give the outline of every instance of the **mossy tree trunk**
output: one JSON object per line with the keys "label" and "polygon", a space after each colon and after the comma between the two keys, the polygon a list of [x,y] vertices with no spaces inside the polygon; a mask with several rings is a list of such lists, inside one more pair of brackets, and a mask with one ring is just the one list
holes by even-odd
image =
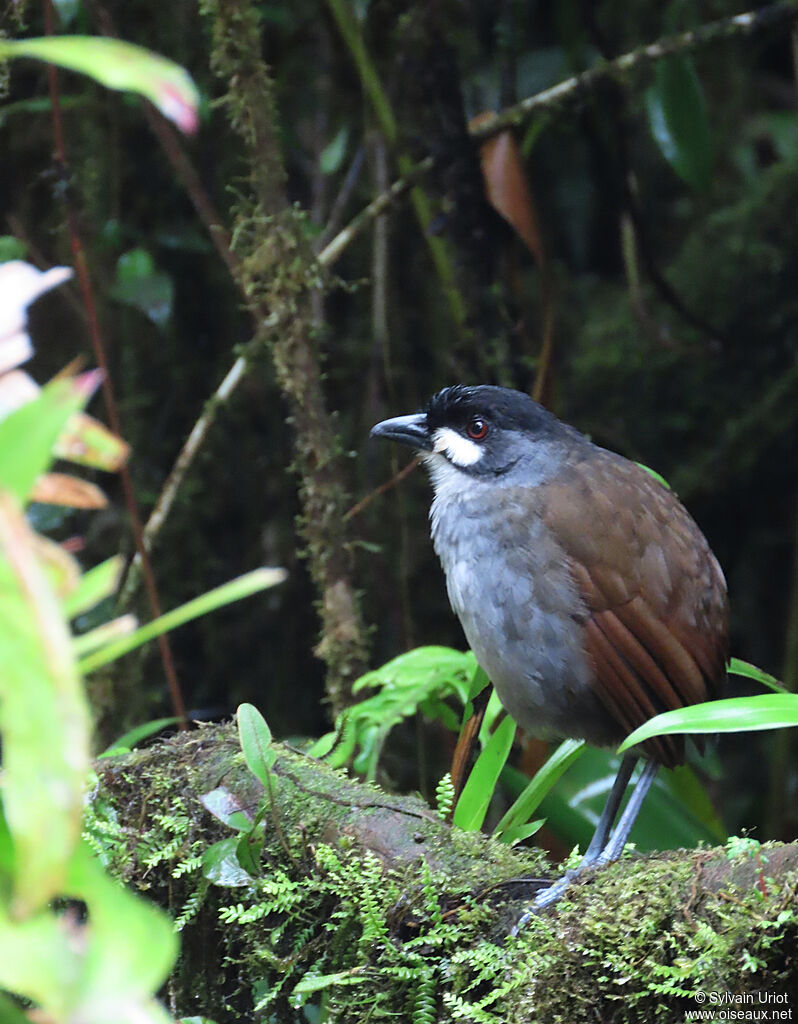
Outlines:
{"label": "mossy tree trunk", "polygon": [[232,727],[207,727],[134,754],[102,761],[88,831],[124,878],[170,910],[182,930],[182,955],[166,993],[175,1016],[204,1015],[220,1023],[238,1020],[300,1021],[303,1002],[325,1006],[330,1020],[485,1021],[675,1021],[714,992],[727,992],[743,1000],[774,992],[782,1001],[770,1007],[785,1009],[798,997],[798,845],[762,846],[749,841],[736,848],[677,852],[625,860],[577,884],[555,909],[532,921],[517,940],[507,935],[534,888],[523,878],[548,873],[536,851],[515,851],[485,836],[449,828],[419,799],[393,796],[353,780],[287,748],[279,748],[271,800],[245,766]]}

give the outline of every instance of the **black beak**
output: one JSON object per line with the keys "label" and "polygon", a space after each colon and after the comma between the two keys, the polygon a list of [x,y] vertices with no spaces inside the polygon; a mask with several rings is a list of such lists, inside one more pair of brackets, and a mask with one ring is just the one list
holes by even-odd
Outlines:
{"label": "black beak", "polygon": [[384,420],[373,427],[370,433],[370,437],[384,437],[410,446],[417,449],[432,450],[432,444],[427,425],[426,413],[416,413]]}

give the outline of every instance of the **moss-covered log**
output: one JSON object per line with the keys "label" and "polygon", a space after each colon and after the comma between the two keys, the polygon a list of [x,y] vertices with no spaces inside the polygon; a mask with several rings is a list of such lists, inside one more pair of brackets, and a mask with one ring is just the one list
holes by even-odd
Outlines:
{"label": "moss-covered log", "polygon": [[720,848],[627,859],[584,880],[556,908],[533,920],[517,940],[506,936],[532,890],[523,877],[542,873],[539,854],[509,849],[490,838],[449,828],[418,799],[394,796],[352,780],[288,748],[279,748],[271,800],[248,770],[231,727],[207,727],[134,754],[100,762],[88,833],[118,874],[170,910],[182,932],[182,955],[166,994],[176,1016],[202,1015],[217,1021],[401,1021],[554,1022],[677,1021],[723,992],[739,1006],[772,992],[771,1010],[798,1009],[798,845],[762,846],[748,840]]}

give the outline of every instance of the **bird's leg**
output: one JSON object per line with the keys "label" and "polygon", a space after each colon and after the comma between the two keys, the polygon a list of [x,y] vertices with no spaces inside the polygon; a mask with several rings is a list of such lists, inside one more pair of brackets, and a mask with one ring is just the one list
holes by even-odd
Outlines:
{"label": "bird's leg", "polygon": [[637,757],[633,755],[626,755],[622,761],[589,845],[580,864],[580,868],[591,865],[598,860],[608,842],[617,813],[637,762]]}
{"label": "bird's leg", "polygon": [[659,766],[656,761],[649,760],[645,764],[643,769],[626,807],[611,838],[597,859],[598,865],[603,865],[618,859],[624,847],[645,798],[657,774]]}
{"label": "bird's leg", "polygon": [[641,806],[657,773],[658,764],[650,760],[646,763],[634,790],[614,832],[610,832],[638,759],[632,755],[627,755],[623,759],[590,843],[579,865],[536,895],[534,903],[521,917],[511,933],[516,935],[533,914],[551,905],[561,898],[570,882],[577,878],[585,868],[595,865],[601,866],[617,859],[622,851]]}

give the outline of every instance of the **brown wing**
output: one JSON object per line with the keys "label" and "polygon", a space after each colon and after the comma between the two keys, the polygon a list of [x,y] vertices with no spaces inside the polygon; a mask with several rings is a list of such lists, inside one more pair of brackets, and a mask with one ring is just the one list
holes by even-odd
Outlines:
{"label": "brown wing", "polygon": [[[720,694],[725,676],[728,641],[728,602],[722,573],[701,532],[674,494],[641,468],[613,454],[593,449],[589,458],[573,464],[556,483],[546,485],[542,496],[546,519],[563,547],[573,577],[586,606],[585,646],[595,672],[595,689],[602,703],[625,734],[658,713],[715,698]],[[662,737],[643,745],[651,755],[671,766],[683,759],[683,742],[677,737]]]}

